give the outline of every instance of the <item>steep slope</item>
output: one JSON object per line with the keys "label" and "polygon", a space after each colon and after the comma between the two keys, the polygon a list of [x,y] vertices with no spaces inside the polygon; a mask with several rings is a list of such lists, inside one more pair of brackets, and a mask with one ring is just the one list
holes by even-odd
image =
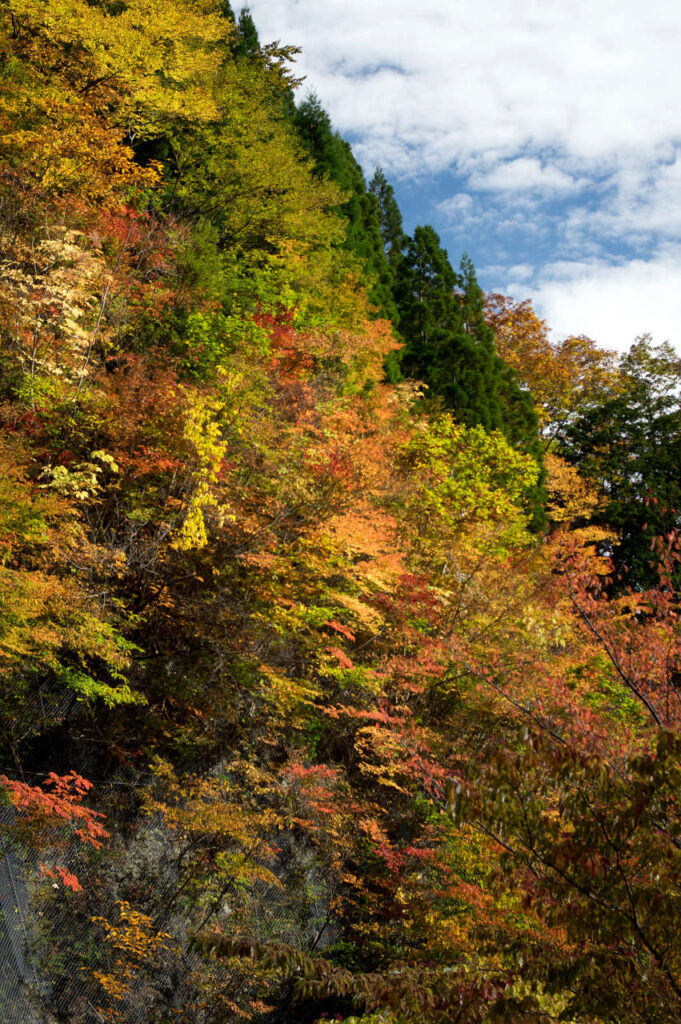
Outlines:
{"label": "steep slope", "polygon": [[[355,159],[313,100],[295,108],[290,48],[262,45],[249,15],[212,0],[4,1],[0,6],[0,231],[3,246],[0,297],[0,593],[2,877],[16,894],[1,935],[17,972],[0,992],[3,1013],[69,1022],[315,1022],[326,1018],[418,1024],[499,1020],[660,1022],[678,1017],[678,626],[669,586],[612,601],[600,580],[608,567],[563,524],[542,547],[536,533],[542,480],[529,397],[497,355],[472,266],[455,275],[431,228],[405,242],[388,184],[378,175],[368,190]],[[409,378],[387,383],[385,363],[401,349],[392,321],[377,316],[384,273],[394,284]],[[668,581],[679,551],[672,534],[657,552]]]}

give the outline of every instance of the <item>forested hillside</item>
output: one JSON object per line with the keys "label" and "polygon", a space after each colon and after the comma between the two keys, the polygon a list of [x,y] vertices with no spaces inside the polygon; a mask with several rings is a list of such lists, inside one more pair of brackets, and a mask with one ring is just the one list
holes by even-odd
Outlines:
{"label": "forested hillside", "polygon": [[556,342],[529,302],[483,293],[467,256],[454,266],[432,226],[406,234],[393,188],[380,168],[370,182],[321,104],[296,78],[295,47],[262,43],[250,14],[213,0],[0,0],[0,953],[0,1022],[33,1023],[315,1024],[327,1019],[368,1024],[550,1024],[661,1024],[681,1019],[681,650],[678,611],[681,432],[681,362],[672,349],[642,337],[621,357],[580,335]]}

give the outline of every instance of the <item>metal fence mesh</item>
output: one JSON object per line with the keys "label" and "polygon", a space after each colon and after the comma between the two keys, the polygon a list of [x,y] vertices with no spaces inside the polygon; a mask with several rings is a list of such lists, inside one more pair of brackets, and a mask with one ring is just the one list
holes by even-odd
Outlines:
{"label": "metal fence mesh", "polygon": [[[95,901],[105,879],[123,895],[133,886],[129,878],[120,880],[90,862],[90,857],[76,839],[67,850],[59,850],[59,861],[75,872],[89,897],[87,912],[55,883],[54,898],[45,900],[45,880],[40,878],[39,854],[0,840],[0,1024],[97,1024],[114,1019],[118,1024],[165,1023],[172,1019],[193,1024],[215,1019],[188,1008],[202,1006],[193,977],[206,972],[204,959],[189,948],[185,922],[174,901],[179,882],[170,853],[153,858],[159,823],[139,817],[136,843],[144,852],[135,851],[133,859],[144,860],[141,884],[146,884],[158,911],[154,922],[173,936],[173,951],[155,971],[140,970],[130,979],[127,993],[114,1003],[115,1017],[105,998],[98,1002],[98,988],[88,964],[94,958],[101,969],[115,971],[115,958],[105,945],[102,934],[91,927],[87,914],[101,913]],[[336,937],[335,925],[329,920],[330,884],[311,856],[307,857],[286,833],[277,837],[280,854],[266,864],[280,882],[279,886],[257,881],[251,886],[249,930],[255,941],[271,941],[319,951]],[[235,976],[230,997],[237,1000],[245,988]],[[8,824],[10,812],[5,808],[0,823],[0,834]],[[123,863],[126,855],[119,849],[119,863]],[[162,907],[173,907],[164,917]],[[273,1021],[280,1019],[275,1015],[262,1018]]]}

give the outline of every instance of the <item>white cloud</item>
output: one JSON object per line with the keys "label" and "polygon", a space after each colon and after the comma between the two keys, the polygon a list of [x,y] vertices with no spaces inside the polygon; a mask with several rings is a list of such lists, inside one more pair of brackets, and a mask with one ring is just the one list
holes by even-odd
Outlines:
{"label": "white cloud", "polygon": [[478,218],[473,197],[466,193],[458,193],[437,204],[437,208],[447,221],[461,223],[474,223]]}
{"label": "white cloud", "polygon": [[428,176],[455,168],[468,189],[489,193],[533,196],[544,201],[574,197],[580,190],[594,190],[602,199],[598,207],[572,211],[565,223],[564,241],[570,245],[599,231],[613,238],[656,232],[668,236],[681,230],[681,159],[674,157],[680,140],[677,97],[681,89],[681,8],[666,0],[618,0],[542,0],[542,4],[527,4],[526,0],[489,0],[482,8],[476,0],[370,0],[250,0],[262,38],[302,44],[300,68],[317,91],[341,131],[352,136],[356,153],[369,171],[379,162],[392,176],[427,182]]}
{"label": "white cloud", "polygon": [[534,274],[534,267],[529,264],[516,264],[507,271],[511,278],[522,281],[532,278]]}
{"label": "white cloud", "polygon": [[615,237],[629,236],[646,237],[654,234],[660,237],[675,238],[681,234],[681,154],[672,152],[671,159],[663,152],[660,161],[646,160],[641,155],[622,164],[613,172],[610,194],[597,211],[576,210],[571,213],[566,229],[580,236],[588,230]]}
{"label": "white cloud", "polygon": [[[536,287],[530,290],[535,308],[550,324],[556,335],[585,334],[607,348],[626,350],[640,334],[651,333],[655,342],[669,341],[681,351],[681,252],[677,250],[661,252],[649,260],[634,260],[620,266],[608,265],[602,262],[562,262],[546,267]],[[523,299],[528,291],[527,284],[509,281],[507,291]]]}
{"label": "white cloud", "polygon": [[481,191],[498,191],[502,192],[535,191],[543,193],[564,194],[577,191],[581,186],[581,182],[570,175],[554,164],[543,163],[537,158],[522,157],[500,163],[488,170],[474,172],[468,179],[469,186],[473,189]]}
{"label": "white cloud", "polygon": [[545,0],[539,5],[520,0],[490,0],[482,7],[477,0],[371,0],[323,0],[251,0],[251,7],[262,37],[303,45],[300,65],[342,131],[358,133],[366,160],[409,175],[425,170],[436,171],[480,152],[514,156],[528,146],[535,152],[547,146],[588,163],[620,154],[653,150],[678,134],[677,98],[681,84],[681,67],[678,57],[681,34],[681,10],[668,0],[618,0]]}

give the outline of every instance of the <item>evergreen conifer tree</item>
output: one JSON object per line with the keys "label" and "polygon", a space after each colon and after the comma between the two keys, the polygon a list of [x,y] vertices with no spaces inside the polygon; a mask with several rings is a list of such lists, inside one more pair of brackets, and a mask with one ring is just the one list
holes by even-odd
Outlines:
{"label": "evergreen conifer tree", "polygon": [[[645,588],[658,582],[658,569],[652,550],[655,538],[669,534],[681,525],[681,479],[679,473],[681,462],[681,360],[667,343],[654,347],[649,336],[643,336],[621,357],[619,387],[584,406],[575,422],[570,425],[561,446],[563,454],[576,465],[583,476],[596,482],[604,493],[604,500],[595,521],[617,532],[618,539],[606,545],[618,571],[626,575],[627,585]],[[673,581],[676,589],[681,592],[681,572],[677,566]]]}
{"label": "evergreen conifer tree", "polygon": [[376,169],[368,189],[376,198],[378,205],[379,213],[380,229],[384,247],[389,262],[394,272],[401,259],[403,251],[407,238],[403,229],[402,216],[395,195],[393,186],[388,182],[380,165]]}
{"label": "evergreen conifer tree", "polygon": [[416,227],[413,238],[409,239],[395,279],[395,298],[400,317],[401,331],[406,343],[402,366],[408,375],[421,378],[430,386],[443,382],[444,354],[449,336],[455,334],[460,324],[460,318],[453,292],[460,282],[452,268],[445,250],[441,248],[439,237],[431,226]]}
{"label": "evergreen conifer tree", "polygon": [[379,201],[376,195],[368,190],[362,169],[353,154],[350,145],[334,130],[330,119],[316,94],[310,92],[297,109],[294,120],[300,139],[314,161],[316,173],[321,177],[328,177],[343,188],[347,197],[340,210],[347,220],[346,247],[359,257],[364,267],[371,300],[382,316],[397,321],[397,311],[392,292],[392,269],[386,256],[381,233],[381,214]]}
{"label": "evergreen conifer tree", "polygon": [[238,21],[238,27],[240,39],[235,51],[236,55],[247,56],[251,56],[260,52],[260,43],[258,33],[254,21],[247,6],[241,10]]}
{"label": "evergreen conifer tree", "polygon": [[[439,397],[461,422],[468,426],[481,425],[488,431],[499,430],[516,446],[542,462],[537,419],[529,393],[522,391],[513,372],[496,353],[493,332],[484,320],[484,297],[469,257],[463,256],[459,273],[455,272],[437,234],[431,226],[417,227],[408,243],[396,275],[395,297],[400,317],[400,331],[405,341],[402,369],[404,374],[425,381],[433,397]],[[545,497],[541,481],[527,498],[533,512],[533,526],[539,530],[544,524],[543,504]]]}

